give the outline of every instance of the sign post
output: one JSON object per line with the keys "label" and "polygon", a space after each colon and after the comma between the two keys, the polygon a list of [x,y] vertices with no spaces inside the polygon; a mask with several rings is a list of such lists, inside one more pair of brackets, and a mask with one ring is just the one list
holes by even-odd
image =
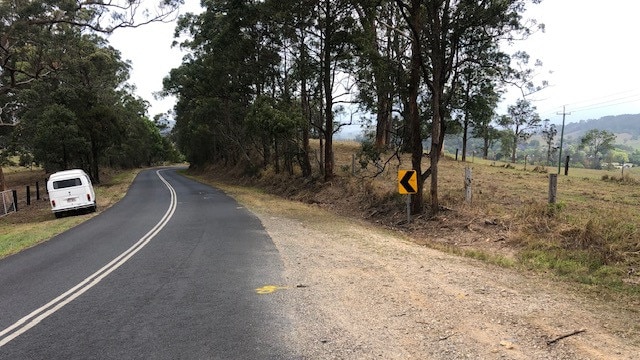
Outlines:
{"label": "sign post", "polygon": [[411,219],[410,208],[410,194],[414,194],[417,193],[418,184],[417,177],[417,172],[414,170],[398,170],[398,186],[399,194],[407,195],[406,199],[407,217],[407,223],[410,223]]}

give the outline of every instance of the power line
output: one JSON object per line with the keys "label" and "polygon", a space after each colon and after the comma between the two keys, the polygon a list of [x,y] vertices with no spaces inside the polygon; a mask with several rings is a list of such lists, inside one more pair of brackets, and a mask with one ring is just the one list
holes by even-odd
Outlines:
{"label": "power line", "polygon": [[[637,102],[640,102],[640,94],[633,90],[628,90],[603,96],[596,97],[563,105],[564,106],[571,106],[573,112],[581,112],[600,109],[603,108]],[[557,108],[555,106],[551,108],[546,107],[544,111],[540,111],[541,116],[558,115],[562,115],[562,113],[556,113],[552,108]],[[625,96],[619,96],[624,94],[630,94]]]}
{"label": "power line", "polygon": [[[594,102],[600,102],[615,101],[619,99],[619,96],[623,95],[627,96],[626,94],[633,93],[634,95],[629,96],[636,96],[637,94],[635,88],[627,90],[601,96],[594,97],[592,98],[579,101],[573,103],[565,104],[563,105],[569,106],[576,107],[574,108],[581,107],[592,106]],[[610,100],[605,100],[609,98]],[[610,98],[615,98],[611,99]]]}
{"label": "power line", "polygon": [[[636,102],[640,101],[640,95],[636,95],[617,99],[613,99],[607,102],[597,103],[590,106],[581,107],[573,110],[576,112],[581,111],[585,111],[599,109],[619,105]],[[619,100],[632,99],[634,100],[622,101]]]}

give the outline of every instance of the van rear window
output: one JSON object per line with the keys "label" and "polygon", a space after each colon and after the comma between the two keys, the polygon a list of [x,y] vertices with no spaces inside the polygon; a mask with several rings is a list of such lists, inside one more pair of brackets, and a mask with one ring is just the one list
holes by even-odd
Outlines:
{"label": "van rear window", "polygon": [[74,178],[72,179],[67,179],[53,182],[53,188],[55,189],[59,189],[82,185],[81,179],[79,178]]}

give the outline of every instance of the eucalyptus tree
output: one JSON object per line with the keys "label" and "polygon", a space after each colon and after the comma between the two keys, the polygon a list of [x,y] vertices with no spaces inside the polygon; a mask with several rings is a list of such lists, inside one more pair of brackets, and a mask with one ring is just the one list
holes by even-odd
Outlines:
{"label": "eucalyptus tree", "polygon": [[320,80],[324,100],[323,113],[324,122],[319,130],[325,142],[324,149],[324,179],[328,181],[334,177],[334,166],[333,135],[337,130],[335,122],[335,107],[336,95],[340,96],[341,91],[350,92],[349,86],[344,87],[344,77],[348,75],[348,69],[353,59],[353,30],[354,24],[352,3],[348,0],[319,0],[316,4],[317,17],[316,30],[319,38]]}
{"label": "eucalyptus tree", "polygon": [[136,27],[153,22],[171,20],[177,8],[183,0],[161,0],[150,6],[151,1],[137,0],[89,1],[67,0],[37,0],[35,1],[0,1],[0,94],[6,95],[17,89],[26,87],[35,80],[56,71],[63,66],[60,58],[64,53],[64,42],[59,38],[72,29],[77,29],[97,33],[110,33],[119,28],[128,27]]}
{"label": "eucalyptus tree", "polygon": [[279,38],[270,35],[273,24],[269,18],[271,14],[268,4],[249,1],[235,1],[218,0],[206,2],[206,9],[200,14],[186,14],[179,19],[176,35],[186,34],[190,37],[182,42],[181,46],[191,52],[179,68],[173,69],[164,82],[164,93],[177,95],[175,132],[179,145],[191,163],[196,166],[216,161],[236,162],[241,159],[253,167],[255,149],[247,146],[251,141],[245,120],[252,103],[262,96],[274,98],[281,96],[279,81],[280,52]]}
{"label": "eucalyptus tree", "polygon": [[477,134],[485,140],[484,148],[488,150],[488,143],[490,139],[488,128],[493,118],[494,112],[500,97],[495,77],[495,73],[492,73],[492,68],[486,69],[473,65],[464,69],[460,73],[460,82],[458,100],[460,105],[454,107],[459,107],[460,113],[460,120],[462,127],[462,162],[466,161],[467,146],[470,127],[477,130]]}
{"label": "eucalyptus tree", "polygon": [[[321,103],[321,99],[313,101],[319,97],[312,95],[321,93],[317,90],[320,86],[319,79],[313,75],[318,63],[310,54],[315,44],[308,39],[312,38],[309,33],[313,23],[311,3],[303,2],[294,2],[299,4],[293,12],[289,12],[290,17],[286,17],[284,29],[286,38],[291,42],[291,57],[293,57],[293,77],[297,91],[303,119],[301,133],[302,142],[301,147],[301,157],[300,164],[303,176],[308,177],[312,175],[312,168],[310,158],[310,143],[311,131],[319,128],[321,126],[311,127],[321,122],[316,120],[320,111],[315,111],[314,103]],[[285,9],[281,8],[282,13],[287,13],[288,5]],[[286,6],[286,2],[281,3]]]}
{"label": "eucalyptus tree", "polygon": [[547,160],[547,165],[551,165],[551,161],[552,153],[558,148],[554,148],[553,145],[555,139],[557,135],[558,130],[555,124],[550,124],[549,119],[545,119],[541,134],[545,143],[547,146],[547,154],[546,152]]}
{"label": "eucalyptus tree", "polygon": [[[122,122],[127,120],[121,113],[123,98],[129,92],[124,85],[129,75],[129,65],[121,59],[118,51],[106,45],[105,40],[95,35],[82,35],[77,31],[76,41],[68,43],[63,61],[65,66],[45,78],[35,80],[30,89],[21,92],[20,99],[24,106],[23,119],[18,125],[24,136],[27,132],[33,135],[31,146],[36,160],[42,162],[47,169],[56,170],[66,168],[72,165],[86,168],[95,182],[100,182],[99,167],[109,148],[120,142],[125,135],[122,130]],[[53,155],[59,155],[62,162],[53,161]],[[50,137],[60,135],[60,140],[52,141]],[[25,142],[29,137],[23,136]]]}
{"label": "eucalyptus tree", "polygon": [[401,74],[404,70],[402,60],[408,44],[405,28],[401,30],[402,20],[398,8],[394,1],[388,0],[383,1],[375,0],[354,2],[354,8],[358,15],[359,29],[356,33],[355,39],[358,58],[357,67],[354,73],[358,80],[358,96],[361,106],[375,114],[375,122],[376,126],[374,144],[377,149],[381,150],[390,145],[393,128],[392,117],[394,102],[403,91],[396,85],[402,82]]}
{"label": "eucalyptus tree", "polygon": [[483,159],[487,159],[489,154],[489,149],[491,149],[496,142],[501,139],[501,131],[494,125],[496,118],[495,112],[493,112],[490,117],[478,117],[474,118],[473,127],[471,132],[473,137],[478,138],[482,140],[482,155]]}
{"label": "eucalyptus tree", "polygon": [[[291,175],[293,171],[292,165],[293,161],[293,156],[296,152],[295,147],[295,139],[303,121],[302,115],[296,112],[292,112],[290,108],[285,111],[278,108],[273,99],[263,96],[256,99],[248,111],[245,121],[250,139],[257,139],[256,148],[262,149],[263,165],[265,168],[273,157],[276,174],[281,170],[280,158],[284,160],[284,167]],[[276,153],[272,156],[271,151]]]}
{"label": "eucalyptus tree", "polygon": [[590,129],[580,140],[579,150],[586,150],[590,160],[590,164],[592,168],[600,169],[600,158],[604,156],[609,151],[614,149],[613,143],[616,138],[615,134],[606,130]]}
{"label": "eucalyptus tree", "polygon": [[507,144],[511,157],[511,162],[515,164],[518,145],[528,140],[537,130],[540,126],[541,120],[536,111],[536,107],[532,105],[530,101],[519,99],[515,104],[508,107],[508,115],[502,116],[499,120],[499,125],[503,127],[507,132]]}
{"label": "eucalyptus tree", "polygon": [[[413,213],[423,212],[422,188],[427,177],[431,176],[430,197],[432,213],[437,213],[439,208],[438,189],[438,162],[440,158],[446,126],[446,119],[451,110],[452,97],[459,84],[459,70],[465,63],[477,61],[489,49],[497,49],[500,40],[510,40],[516,35],[520,37],[525,36],[531,32],[527,24],[522,21],[522,14],[528,1],[524,0],[516,0],[510,1],[494,0],[480,2],[460,0],[396,0],[411,31],[412,51],[412,62],[411,71],[414,76],[408,87],[415,87],[415,73],[421,73],[422,78],[428,89],[428,96],[432,113],[431,130],[430,167],[423,173],[421,163],[423,155],[422,141],[419,137],[420,128],[420,117],[415,114],[411,115],[412,149],[412,165],[421,175],[418,180],[418,191],[411,199],[411,209]],[[418,95],[414,90],[410,95],[410,104],[416,113],[415,103]]]}

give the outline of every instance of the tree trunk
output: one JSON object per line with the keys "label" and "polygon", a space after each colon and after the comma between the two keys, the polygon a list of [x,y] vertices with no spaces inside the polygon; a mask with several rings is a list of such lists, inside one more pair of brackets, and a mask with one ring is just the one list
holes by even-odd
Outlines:
{"label": "tree trunk", "polygon": [[417,101],[419,93],[421,58],[420,54],[421,48],[419,39],[421,30],[420,4],[420,0],[412,0],[410,18],[414,31],[412,31],[411,52],[411,58],[408,90],[409,104],[409,133],[411,145],[412,159],[412,163],[413,169],[419,174],[416,194],[411,195],[410,212],[415,215],[423,212],[423,191],[425,175],[422,173],[421,166],[423,154],[421,127],[418,104]]}
{"label": "tree trunk", "polygon": [[300,38],[300,68],[301,66],[300,77],[301,105],[305,120],[302,130],[302,151],[301,168],[303,177],[307,178],[311,176],[312,172],[312,168],[310,160],[310,130],[312,122],[311,113],[309,102],[309,96],[307,86],[307,73],[306,68],[308,61],[304,33],[304,29],[301,29],[301,34],[304,34]]}
{"label": "tree trunk", "polygon": [[443,148],[444,125],[443,114],[444,110],[442,102],[442,98],[444,93],[446,77],[445,76],[445,49],[446,45],[442,43],[442,35],[441,37],[442,26],[439,12],[436,6],[432,6],[429,10],[431,32],[430,35],[434,48],[430,49],[430,58],[432,65],[431,101],[433,114],[432,125],[430,158],[431,180],[430,198],[431,208],[431,214],[436,215],[439,210],[438,185],[438,164],[441,152]]}
{"label": "tree trunk", "polygon": [[324,161],[324,167],[325,171],[324,175],[325,181],[329,181],[333,179],[334,175],[334,161],[332,141],[333,133],[333,114],[331,110],[331,105],[327,103],[327,109],[329,111],[325,114],[326,118],[325,128]]}
{"label": "tree trunk", "polygon": [[[432,132],[431,136],[432,138],[430,154],[431,181],[430,198],[432,214],[437,214],[439,209],[438,188],[438,164],[440,156],[441,146],[441,125],[442,121],[441,116],[441,108],[439,88],[436,85],[436,81],[434,81],[434,91],[432,95],[433,116],[432,125]],[[436,78],[435,73],[433,78]]]}
{"label": "tree trunk", "polygon": [[382,149],[389,145],[390,133],[390,102],[387,95],[385,91],[378,91],[377,102],[377,109],[376,122],[377,120],[376,129],[375,147],[379,149]]}
{"label": "tree trunk", "polygon": [[512,151],[511,158],[511,162],[514,163],[516,162],[516,158],[517,142],[517,135],[513,137]]}
{"label": "tree trunk", "polygon": [[483,149],[483,159],[485,159],[485,161],[488,157],[489,143],[489,137],[488,132],[487,130],[483,139],[484,140]]}
{"label": "tree trunk", "polygon": [[305,122],[302,129],[302,154],[301,165],[302,173],[303,177],[310,177],[312,172],[311,168],[310,157],[310,138],[309,134],[311,121],[312,121],[310,113],[307,90],[306,87],[306,80],[303,75],[301,86],[302,110],[305,115]]}
{"label": "tree trunk", "polygon": [[275,173],[278,174],[280,173],[280,155],[281,157],[279,150],[279,143],[277,139],[274,139],[274,154],[275,160],[274,158]]}
{"label": "tree trunk", "polygon": [[6,190],[6,186],[4,174],[2,167],[0,165],[0,191],[4,191]]}
{"label": "tree trunk", "polygon": [[326,16],[325,37],[322,62],[323,74],[323,82],[325,101],[325,116],[324,133],[325,137],[324,160],[324,177],[325,181],[333,180],[334,174],[333,143],[332,145],[333,131],[333,83],[331,73],[331,52],[333,33],[333,19],[331,13],[331,5],[329,0],[325,0],[325,8],[327,12]]}
{"label": "tree trunk", "polygon": [[[386,61],[380,53],[380,48],[377,36],[378,32],[376,24],[376,17],[379,13],[379,9],[372,7],[363,6],[355,8],[359,15],[360,23],[364,31],[367,50],[365,54],[371,61],[371,69],[373,77],[373,83],[375,87],[376,99],[376,124],[375,141],[374,146],[378,149],[384,149],[389,143],[388,139],[390,138],[388,131],[390,128],[390,110],[388,84],[388,71],[386,67]],[[387,28],[387,34],[391,31]]]}

